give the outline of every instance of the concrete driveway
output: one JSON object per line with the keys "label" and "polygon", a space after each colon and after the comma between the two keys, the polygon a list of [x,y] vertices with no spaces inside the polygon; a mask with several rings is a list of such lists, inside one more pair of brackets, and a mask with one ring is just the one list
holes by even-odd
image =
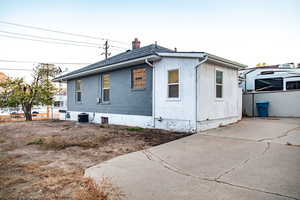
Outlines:
{"label": "concrete driveway", "polygon": [[[197,134],[146,150],[121,156],[87,169],[85,175],[98,180],[103,176],[110,177],[113,183],[124,189],[128,199],[135,200],[145,199],[162,200],[174,199],[199,200],[215,199],[219,200],[246,199],[300,199],[300,119],[289,119],[268,120],[264,119],[244,119],[239,123]],[[291,145],[286,145],[287,141]]]}

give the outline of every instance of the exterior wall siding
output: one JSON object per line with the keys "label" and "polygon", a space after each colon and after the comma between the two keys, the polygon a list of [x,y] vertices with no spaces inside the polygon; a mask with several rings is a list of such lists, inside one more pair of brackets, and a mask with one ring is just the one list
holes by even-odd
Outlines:
{"label": "exterior wall siding", "polygon": [[[162,60],[155,64],[154,68],[155,72],[155,87],[154,91],[155,95],[155,110],[154,114],[155,118],[155,128],[188,132],[195,132],[196,128],[195,119],[195,66],[199,63],[198,59],[188,58],[163,58]],[[175,100],[168,99],[168,70],[179,69],[179,98]]]}
{"label": "exterior wall siding", "polygon": [[[235,122],[241,119],[242,113],[242,91],[238,84],[238,71],[234,69],[217,65],[209,62],[204,62],[198,69],[197,77],[198,81],[197,94],[198,95],[197,102],[197,130],[202,131],[208,129]],[[216,69],[217,70],[223,71],[223,99],[216,99],[215,73]]]}
{"label": "exterior wall siding", "polygon": [[[102,84],[101,77],[102,73],[97,74],[80,78],[82,85],[82,102],[76,104],[75,97],[75,80],[69,80],[67,85],[68,103],[68,111],[89,112],[107,113],[116,114],[136,115],[151,116],[152,114],[152,68],[145,64],[143,65],[134,66],[109,72],[104,72],[110,74],[110,103],[98,103],[96,98],[101,98],[101,88],[102,90],[101,82]],[[146,85],[146,89],[131,89],[131,70],[135,68],[140,68],[145,66],[147,74]]]}

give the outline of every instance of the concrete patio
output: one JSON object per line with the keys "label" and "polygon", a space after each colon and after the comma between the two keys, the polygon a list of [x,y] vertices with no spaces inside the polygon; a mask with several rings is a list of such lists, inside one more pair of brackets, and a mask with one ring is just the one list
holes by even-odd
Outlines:
{"label": "concrete patio", "polygon": [[110,177],[112,182],[124,189],[128,199],[184,199],[195,200],[220,199],[224,200],[241,199],[300,199],[300,118],[286,119],[250,119],[244,119],[239,123],[197,134],[143,151],[132,153],[118,157],[90,168],[84,174],[98,180],[103,176]]}

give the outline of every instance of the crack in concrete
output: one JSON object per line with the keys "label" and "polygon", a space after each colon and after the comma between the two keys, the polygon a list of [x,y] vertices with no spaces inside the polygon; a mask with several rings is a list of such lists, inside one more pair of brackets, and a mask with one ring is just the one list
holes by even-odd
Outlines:
{"label": "crack in concrete", "polygon": [[267,142],[267,145],[265,149],[262,153],[263,156],[266,152],[267,154],[267,151],[269,151],[271,147],[271,143],[269,142]]}
{"label": "crack in concrete", "polygon": [[174,166],[168,162],[161,158],[157,155],[154,154],[148,150],[143,150],[143,154],[145,154],[147,158],[148,159],[155,162],[155,160],[153,159],[149,159],[149,157],[153,158],[154,157],[157,159],[158,163],[162,165],[165,168],[174,172],[182,175],[191,177],[196,178],[202,180],[209,181],[213,181],[216,179],[214,178],[202,177],[195,175],[189,173],[184,171],[184,170]]}
{"label": "crack in concrete", "polygon": [[190,177],[198,179],[204,181],[214,182],[220,184],[222,184],[242,189],[264,193],[287,198],[296,200],[300,200],[300,199],[299,199],[295,197],[282,194],[273,192],[271,192],[259,189],[231,183],[230,182],[222,181],[219,179],[226,175],[235,170],[239,167],[242,167],[246,165],[250,160],[255,159],[262,155],[263,155],[269,150],[271,146],[269,142],[268,142],[263,152],[259,155],[253,158],[249,158],[243,161],[236,167],[234,167],[215,178],[202,177],[200,176],[194,175],[184,171],[184,170],[174,166],[157,155],[148,150],[143,150],[142,153],[146,156],[148,160],[156,162],[153,158],[154,158],[158,159],[158,163],[165,168],[173,172],[181,175]]}
{"label": "crack in concrete", "polygon": [[221,178],[237,169],[239,169],[243,167],[251,160],[259,158],[260,156],[265,154],[270,148],[270,144],[271,143],[267,142],[267,145],[264,150],[261,154],[252,158],[249,157],[249,158],[241,162],[237,166],[233,167],[230,169],[219,175],[216,179],[217,180],[221,179]]}
{"label": "crack in concrete", "polygon": [[270,138],[265,138],[257,140],[255,141],[259,142],[262,142],[267,140],[268,141],[276,139],[280,139],[280,138],[288,136],[289,133],[300,128],[300,126],[298,127],[296,127],[292,129],[288,130],[285,132],[283,132],[285,133],[276,137]]}
{"label": "crack in concrete", "polygon": [[234,167],[233,167],[230,169],[221,174],[217,177],[216,178],[215,180],[217,181],[226,175],[227,175],[235,170],[239,168],[242,168],[245,164],[246,166],[246,163],[252,158],[249,158],[241,162],[238,166]]}
{"label": "crack in concrete", "polygon": [[271,192],[259,189],[245,186],[233,184],[228,182],[222,181],[215,181],[218,183],[231,186],[234,187],[248,190],[253,191],[269,194],[277,196],[289,198],[289,199],[300,200],[300,199],[295,197],[282,194],[273,192]]}
{"label": "crack in concrete", "polygon": [[152,156],[148,153],[147,152],[146,148],[145,150],[140,151],[147,157],[147,159],[151,161],[152,160]]}

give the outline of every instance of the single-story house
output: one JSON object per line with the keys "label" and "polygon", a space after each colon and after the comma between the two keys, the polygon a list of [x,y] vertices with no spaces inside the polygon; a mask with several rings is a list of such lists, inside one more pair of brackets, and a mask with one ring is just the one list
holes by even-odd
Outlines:
{"label": "single-story house", "polygon": [[88,113],[90,121],[96,123],[104,123],[163,129],[190,132],[197,132],[235,122],[241,119],[242,107],[241,103],[242,93],[238,85],[238,70],[246,67],[245,65],[204,52],[180,52],[163,47],[156,44],[140,47],[140,42],[136,38],[132,43],[132,49],[109,58],[55,78],[54,81],[60,81],[67,82],[67,120],[77,120],[80,113]]}

